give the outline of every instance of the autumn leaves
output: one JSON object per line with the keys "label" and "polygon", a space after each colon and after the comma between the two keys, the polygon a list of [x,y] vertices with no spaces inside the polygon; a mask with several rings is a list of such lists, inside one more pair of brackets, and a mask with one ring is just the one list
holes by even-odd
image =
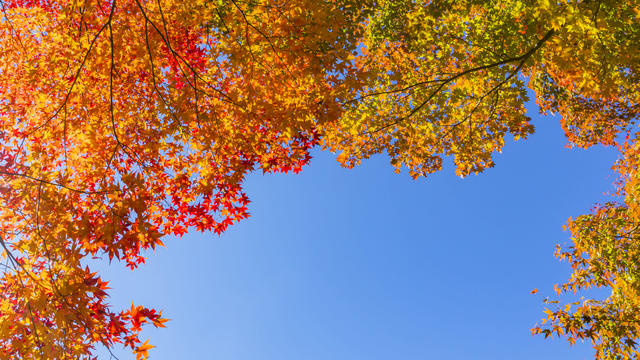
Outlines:
{"label": "autumn leaves", "polygon": [[635,343],[618,341],[637,338],[638,283],[636,279],[637,177],[637,146],[635,124],[640,108],[637,67],[640,62],[637,3],[517,1],[486,2],[374,1],[184,1],[178,0],[46,1],[0,0],[0,137],[0,226],[7,262],[0,283],[0,358],[90,359],[96,343],[110,348],[119,343],[129,346],[138,358],[146,358],[151,345],[139,338],[142,325],[164,326],[160,312],[133,305],[130,310],[114,311],[105,300],[108,288],[101,278],[82,265],[85,257],[100,256],[120,260],[133,268],[144,262],[144,252],[162,244],[164,235],[181,235],[191,230],[220,232],[248,216],[248,199],[241,186],[248,171],[299,172],[310,159],[309,150],[316,145],[339,152],[338,161],[350,167],[376,153],[387,153],[394,168],[406,167],[414,178],[440,170],[443,158],[452,155],[459,175],[465,176],[493,166],[492,153],[501,150],[507,137],[525,138],[534,131],[524,107],[532,88],[542,111],[560,112],[570,144],[583,147],[599,144],[619,146],[622,156],[616,168],[622,176],[619,187],[624,203],[603,205],[596,213],[578,218],[569,225],[575,238],[574,247],[558,255],[570,261],[576,273],[567,286],[607,286],[615,290],[607,301],[583,303],[580,308],[550,312],[548,324],[573,338],[589,337],[601,349],[598,356],[635,356]]}

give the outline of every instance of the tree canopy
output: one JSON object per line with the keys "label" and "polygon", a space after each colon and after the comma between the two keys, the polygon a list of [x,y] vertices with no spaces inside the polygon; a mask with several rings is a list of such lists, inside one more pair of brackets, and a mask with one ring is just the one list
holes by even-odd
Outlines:
{"label": "tree canopy", "polygon": [[636,1],[566,1],[290,0],[285,1],[237,0],[0,0],[0,239],[4,260],[0,289],[0,357],[11,359],[91,359],[96,345],[130,347],[138,359],[147,357],[152,345],[139,339],[143,324],[163,327],[166,321],[160,312],[133,304],[130,309],[114,309],[107,304],[108,284],[86,264],[89,258],[103,256],[135,268],[145,261],[142,253],[162,244],[163,237],[194,231],[223,232],[228,226],[247,217],[249,200],[241,187],[248,172],[299,172],[310,160],[309,150],[318,145],[339,153],[338,161],[348,168],[375,154],[386,153],[397,172],[404,167],[414,179],[441,170],[443,158],[451,156],[461,177],[495,166],[491,156],[502,149],[507,136],[522,140],[535,131],[524,105],[532,95],[543,113],[559,113],[569,146],[586,148],[599,144],[619,149],[617,196],[608,203],[596,205],[591,213],[568,220],[573,244],[556,252],[574,269],[570,280],[557,286],[558,295],[600,286],[612,290],[609,297],[551,306],[535,334],[564,336],[570,341],[591,339],[598,359],[637,359],[640,322],[639,162],[637,119],[640,111],[640,3]]}

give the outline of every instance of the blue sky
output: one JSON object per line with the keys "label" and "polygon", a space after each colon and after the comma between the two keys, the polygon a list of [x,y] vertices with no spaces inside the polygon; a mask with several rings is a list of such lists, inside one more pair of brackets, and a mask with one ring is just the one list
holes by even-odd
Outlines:
{"label": "blue sky", "polygon": [[[150,359],[282,360],[427,359],[592,359],[591,346],[578,344],[571,349],[565,340],[549,340],[531,336],[530,328],[543,317],[543,296],[552,294],[553,284],[561,282],[569,275],[568,265],[553,258],[554,245],[570,240],[562,228],[568,217],[587,212],[594,202],[605,199],[604,192],[611,190],[615,178],[610,168],[617,155],[611,148],[567,149],[558,118],[538,116],[532,112],[537,132],[527,141],[508,141],[502,154],[496,155],[496,167],[480,175],[459,179],[450,166],[426,179],[413,180],[406,174],[395,175],[385,156],[376,157],[351,170],[341,168],[332,154],[316,150],[312,162],[300,175],[251,175],[245,185],[251,200],[251,218],[235,226],[222,235],[192,233],[180,239],[166,238],[165,247],[150,255],[146,265],[132,272],[115,263],[103,270],[104,278],[111,281],[113,306],[126,308],[133,302],[163,310],[170,320],[166,329],[146,329],[143,335],[155,345]],[[120,360],[133,358],[127,350],[115,349]],[[528,294],[534,288],[540,289],[537,295]]]}

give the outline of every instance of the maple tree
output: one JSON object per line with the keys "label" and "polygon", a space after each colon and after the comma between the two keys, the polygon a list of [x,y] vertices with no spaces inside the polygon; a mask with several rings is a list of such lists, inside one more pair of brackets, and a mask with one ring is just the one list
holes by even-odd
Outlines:
{"label": "maple tree", "polygon": [[465,176],[494,166],[491,155],[502,148],[507,132],[519,140],[534,131],[524,107],[531,89],[542,113],[558,113],[570,146],[586,148],[596,145],[615,146],[620,150],[620,159],[614,166],[620,175],[616,194],[619,200],[596,206],[593,212],[569,221],[573,244],[565,249],[558,249],[556,256],[570,262],[574,273],[567,282],[556,286],[558,294],[602,287],[610,289],[611,295],[603,299],[587,299],[546,310],[547,318],[532,330],[534,334],[566,336],[572,345],[578,339],[592,341],[598,359],[634,359],[639,357],[640,313],[640,257],[638,197],[639,133],[635,123],[640,114],[640,54],[636,45],[640,39],[640,4],[636,1],[499,1],[380,1],[365,31],[362,53],[354,61],[364,74],[364,88],[355,88],[340,121],[325,124],[324,145],[340,152],[339,160],[349,167],[376,153],[386,152],[397,170],[404,165],[415,178],[441,169],[443,156],[453,156],[458,175]]}
{"label": "maple tree", "polygon": [[2,15],[0,22],[0,238],[4,259],[0,288],[0,358],[90,359],[97,345],[125,344],[140,360],[153,346],[139,338],[144,324],[162,327],[166,321],[160,312],[137,305],[117,311],[107,303],[108,285],[86,264],[88,258],[105,256],[134,268],[145,261],[143,252],[161,245],[164,235],[181,235],[190,230],[220,232],[249,215],[241,181],[250,171],[297,172],[310,160],[309,150],[317,145],[340,153],[337,160],[350,168],[373,154],[386,152],[397,171],[404,166],[414,178],[441,170],[443,157],[453,156],[458,175],[465,176],[493,166],[492,154],[502,149],[507,133],[519,140],[534,132],[525,108],[531,88],[542,112],[558,112],[570,146],[587,147],[600,144],[620,149],[618,201],[600,205],[591,213],[569,221],[574,244],[556,254],[571,263],[574,273],[567,283],[558,286],[558,293],[596,287],[611,288],[611,296],[547,310],[545,323],[533,329],[534,334],[567,336],[568,340],[590,339],[599,358],[636,358],[640,327],[639,245],[637,241],[640,146],[635,123],[640,107],[639,75],[640,7],[637,1],[546,1],[307,0],[269,1],[209,0],[0,0]]}
{"label": "maple tree", "polygon": [[[136,305],[116,312],[106,302],[108,285],[88,267],[85,259],[99,255],[119,260],[134,268],[144,261],[143,251],[157,247],[165,234],[182,235],[189,229],[220,232],[247,215],[247,198],[242,189],[242,178],[257,167],[266,172],[297,171],[309,161],[309,149],[319,141],[318,124],[336,116],[337,106],[332,100],[345,78],[339,76],[352,66],[344,59],[350,52],[356,31],[349,31],[359,15],[333,3],[301,2],[262,4],[214,1],[148,1],[136,0],[88,1],[6,0],[1,3],[3,19],[0,23],[0,102],[2,198],[0,234],[6,262],[0,284],[0,357],[69,359],[90,358],[97,343],[109,349],[118,342],[130,347],[139,358],[146,358],[150,345],[139,338],[142,325],[164,326],[165,318],[155,310]],[[314,18],[331,20],[331,25],[309,22]],[[311,43],[304,34],[313,32],[318,40]]]}

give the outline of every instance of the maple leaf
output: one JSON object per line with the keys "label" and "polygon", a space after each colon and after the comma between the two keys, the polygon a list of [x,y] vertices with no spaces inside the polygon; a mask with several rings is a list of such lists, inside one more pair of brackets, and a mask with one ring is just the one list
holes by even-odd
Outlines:
{"label": "maple leaf", "polygon": [[143,344],[135,348],[134,351],[136,355],[136,360],[147,359],[148,357],[148,350],[149,350],[156,347],[148,343],[147,339]]}

